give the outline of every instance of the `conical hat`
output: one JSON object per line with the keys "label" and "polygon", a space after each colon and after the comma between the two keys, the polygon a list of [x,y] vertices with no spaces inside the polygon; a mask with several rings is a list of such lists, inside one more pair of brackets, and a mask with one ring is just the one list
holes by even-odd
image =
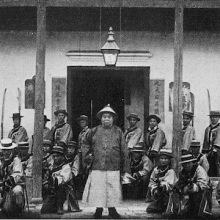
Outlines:
{"label": "conical hat", "polygon": [[109,103],[108,105],[103,108],[103,109],[98,112],[96,116],[97,116],[98,119],[101,119],[103,113],[109,113],[113,114],[114,118],[117,119],[117,117],[118,117],[116,113],[112,108]]}

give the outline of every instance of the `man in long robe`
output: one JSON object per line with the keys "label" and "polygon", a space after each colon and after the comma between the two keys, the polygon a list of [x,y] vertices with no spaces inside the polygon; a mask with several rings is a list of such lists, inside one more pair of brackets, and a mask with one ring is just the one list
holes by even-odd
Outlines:
{"label": "man in long robe", "polygon": [[20,142],[24,142],[28,141],[28,137],[26,129],[22,126],[21,125],[21,118],[24,117],[19,114],[21,113],[13,113],[13,116],[12,117],[14,125],[12,130],[9,132],[8,137],[8,138],[12,139],[13,142],[17,144]]}
{"label": "man in long robe", "polygon": [[123,134],[120,128],[113,124],[117,117],[117,115],[113,109],[108,105],[97,113],[97,117],[101,120],[101,125],[93,128],[88,134],[86,138],[88,142],[90,149],[87,155],[86,160],[91,166],[91,171],[88,177],[84,191],[83,196],[83,201],[89,205],[93,207],[97,207],[94,218],[101,218],[103,210],[103,206],[108,208],[110,217],[116,219],[120,218],[120,216],[117,212],[115,208],[121,201],[122,197],[120,178],[120,173],[122,174],[126,172],[130,173],[128,154]]}
{"label": "man in long robe", "polygon": [[62,142],[66,144],[67,145],[70,140],[72,140],[73,135],[71,126],[65,121],[65,119],[68,115],[68,113],[64,110],[61,109],[54,112],[55,116],[57,116],[57,121],[53,127],[52,126],[51,133],[51,137],[50,138],[52,139],[53,145],[56,145],[60,143],[58,142]]}
{"label": "man in long robe", "polygon": [[193,113],[184,111],[182,115],[183,115],[183,120],[182,137],[182,153],[183,151],[187,152],[189,150],[191,142],[196,139],[195,136],[195,130],[191,124],[190,123],[192,120],[194,116]]}
{"label": "man in long robe", "polygon": [[205,153],[207,153],[207,158],[210,165],[210,170],[209,168],[208,175],[211,177],[216,177],[220,176],[219,164],[220,156],[219,158],[220,150],[220,126],[219,121],[220,115],[220,111],[211,111],[209,117],[210,115],[210,118],[211,124],[206,128],[204,136],[203,149],[201,150]]}

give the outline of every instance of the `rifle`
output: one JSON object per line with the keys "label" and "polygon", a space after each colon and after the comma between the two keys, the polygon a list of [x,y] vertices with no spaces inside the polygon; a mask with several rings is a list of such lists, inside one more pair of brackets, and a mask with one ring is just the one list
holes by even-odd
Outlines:
{"label": "rifle", "polygon": [[4,89],[3,97],[2,108],[1,123],[1,139],[3,139],[3,130],[4,116],[5,102],[5,100],[7,88]]}

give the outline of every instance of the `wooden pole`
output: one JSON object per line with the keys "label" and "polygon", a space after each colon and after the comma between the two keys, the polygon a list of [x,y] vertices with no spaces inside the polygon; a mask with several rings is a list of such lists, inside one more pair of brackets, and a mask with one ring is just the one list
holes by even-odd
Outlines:
{"label": "wooden pole", "polygon": [[35,113],[34,132],[34,136],[33,159],[33,194],[32,203],[38,204],[42,202],[42,147],[43,141],[44,119],[45,93],[45,85],[44,81],[45,67],[45,56],[46,34],[46,7],[43,0],[38,0],[37,13],[37,38],[36,67],[35,91]]}
{"label": "wooden pole", "polygon": [[173,103],[173,138],[172,145],[174,157],[174,168],[176,172],[177,176],[179,173],[179,164],[181,153],[181,146],[182,124],[182,84],[183,52],[182,50],[183,46],[183,15],[184,11],[183,6],[183,0],[176,0],[175,13],[175,20],[174,41],[174,82]]}

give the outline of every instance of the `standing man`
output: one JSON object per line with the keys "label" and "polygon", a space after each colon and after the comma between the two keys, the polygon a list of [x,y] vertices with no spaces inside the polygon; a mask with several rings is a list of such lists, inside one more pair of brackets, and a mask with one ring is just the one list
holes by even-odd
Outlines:
{"label": "standing man", "polygon": [[220,141],[220,127],[219,125],[220,111],[211,111],[209,117],[210,115],[210,118],[211,124],[206,128],[204,137],[203,148],[203,152],[206,153],[207,153],[207,157],[210,167],[208,174],[211,177],[216,177],[220,176],[219,166],[218,163],[219,165]]}
{"label": "standing man", "polygon": [[131,113],[126,117],[129,122],[129,127],[125,132],[124,134],[127,146],[129,150],[131,150],[137,145],[143,146],[143,134],[141,129],[137,126],[137,122],[141,120],[140,119],[136,113]]}
{"label": "standing man", "polygon": [[46,128],[46,124],[49,120],[50,121],[50,119],[48,119],[46,115],[44,115],[44,126],[43,139],[46,140],[47,139],[50,132],[50,130],[47,126]]}
{"label": "standing man", "polygon": [[157,166],[159,161],[158,160],[158,152],[159,152],[161,148],[165,146],[167,142],[165,135],[165,134],[162,129],[159,128],[158,125],[161,121],[161,119],[156,115],[149,115],[146,119],[149,125],[145,138],[145,144],[147,151],[148,156],[152,161],[154,164],[154,166]]}
{"label": "standing man", "polygon": [[78,137],[78,147],[79,153],[81,156],[81,165],[83,173],[83,175],[86,182],[88,172],[86,164],[84,162],[86,153],[87,153],[89,149],[89,145],[87,144],[86,143],[86,136],[88,132],[90,132],[91,129],[88,126],[88,116],[84,115],[81,115],[81,116],[77,118],[77,121],[80,126],[81,130]]}
{"label": "standing man", "polygon": [[67,145],[70,140],[72,140],[73,135],[71,126],[65,121],[65,119],[68,115],[68,114],[66,111],[66,110],[61,109],[54,112],[54,113],[57,118],[57,121],[53,127],[52,126],[51,133],[53,145],[57,145],[59,142],[64,143]]}
{"label": "standing man", "polygon": [[20,116],[20,113],[13,113],[13,116],[12,117],[14,125],[12,130],[9,132],[8,137],[8,138],[12,139],[13,142],[17,144],[20,142],[24,142],[28,141],[28,137],[26,129],[22,126],[21,125],[21,118],[24,116]]}
{"label": "standing man", "polygon": [[182,137],[182,153],[187,152],[189,150],[191,142],[193,141],[191,140],[195,140],[195,130],[190,123],[192,120],[194,116],[192,112],[189,112],[185,111],[181,114],[183,115],[183,120]]}
{"label": "standing man", "polygon": [[85,162],[86,160],[90,165],[92,160],[91,172],[89,174],[84,191],[83,196],[83,201],[92,207],[97,207],[94,216],[94,218],[98,219],[102,217],[103,207],[108,208],[110,218],[116,219],[120,218],[120,216],[114,207],[118,206],[122,199],[122,195],[120,179],[121,174],[126,173],[130,173],[130,169],[129,165],[128,154],[123,134],[121,129],[114,124],[117,118],[116,112],[108,105],[101,110],[97,114],[97,118],[101,120],[101,125],[98,126],[91,129],[91,131],[87,134],[86,139],[89,145],[89,150],[86,156]]}

